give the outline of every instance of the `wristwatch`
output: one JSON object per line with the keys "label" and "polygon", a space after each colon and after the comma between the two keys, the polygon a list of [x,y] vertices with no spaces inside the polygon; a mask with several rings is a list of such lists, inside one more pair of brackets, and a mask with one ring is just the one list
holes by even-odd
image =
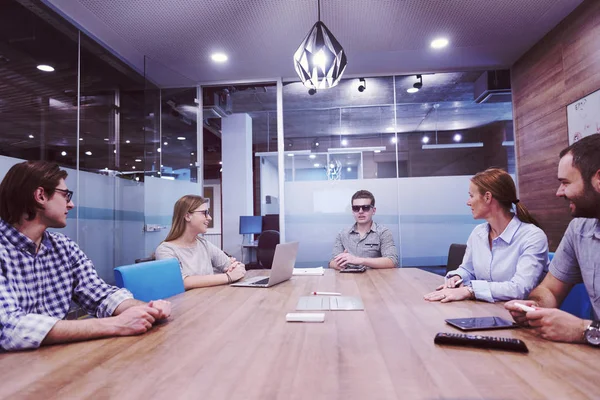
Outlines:
{"label": "wristwatch", "polygon": [[476,299],[476,297],[473,289],[471,285],[470,284],[465,286],[468,291],[470,294],[470,299]]}
{"label": "wristwatch", "polygon": [[592,321],[591,323],[585,331],[584,334],[584,338],[587,343],[594,346],[600,346],[600,320],[596,320],[598,321]]}

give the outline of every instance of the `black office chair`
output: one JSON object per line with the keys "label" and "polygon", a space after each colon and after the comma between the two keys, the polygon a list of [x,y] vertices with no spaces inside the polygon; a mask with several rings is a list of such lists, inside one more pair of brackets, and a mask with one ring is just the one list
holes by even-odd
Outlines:
{"label": "black office chair", "polygon": [[279,231],[270,230],[262,232],[258,239],[257,250],[257,263],[250,263],[246,265],[246,269],[263,269],[261,268],[271,269],[273,261],[276,245],[280,243]]}
{"label": "black office chair", "polygon": [[463,244],[451,244],[449,249],[448,258],[446,269],[446,273],[453,270],[457,269],[461,264],[463,260],[467,245]]}
{"label": "black office chair", "polygon": [[155,257],[153,253],[151,256],[143,258],[135,259],[135,263],[141,263],[153,261],[155,260]]}

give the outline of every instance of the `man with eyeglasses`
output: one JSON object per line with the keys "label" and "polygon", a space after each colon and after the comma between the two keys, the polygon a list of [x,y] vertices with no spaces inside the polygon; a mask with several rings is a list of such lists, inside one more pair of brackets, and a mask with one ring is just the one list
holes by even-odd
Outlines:
{"label": "man with eyeglasses", "polygon": [[336,239],[332,254],[332,258],[329,264],[330,268],[340,270],[350,266],[363,265],[372,268],[395,268],[398,264],[398,255],[391,231],[387,228],[373,221],[373,216],[376,212],[375,199],[372,193],[366,190],[359,190],[351,198],[352,211],[355,221],[354,225],[339,232]]}
{"label": "man with eyeglasses", "polygon": [[[14,165],[7,173],[0,184],[0,349],[9,350],[30,349],[49,344],[78,341],[111,336],[124,336],[140,334],[150,329],[155,322],[170,317],[171,307],[169,302],[161,300],[145,303],[134,299],[130,292],[109,285],[99,278],[92,263],[74,242],[60,233],[48,232],[46,228],[62,228],[66,226],[67,214],[74,206],[71,200],[73,192],[68,189],[65,182],[68,173],[55,164],[43,161],[28,161]],[[73,300],[97,318],[71,321],[63,320],[67,314]]]}

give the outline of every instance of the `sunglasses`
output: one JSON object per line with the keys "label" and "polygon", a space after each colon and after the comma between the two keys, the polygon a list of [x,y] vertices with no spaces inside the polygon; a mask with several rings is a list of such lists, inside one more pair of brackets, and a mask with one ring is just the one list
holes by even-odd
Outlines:
{"label": "sunglasses", "polygon": [[359,205],[357,206],[353,205],[352,207],[352,211],[356,213],[360,212],[362,208],[363,213],[364,212],[368,212],[373,208],[375,208],[371,205]]}
{"label": "sunglasses", "polygon": [[207,208],[207,210],[199,210],[189,212],[191,213],[200,213],[204,214],[205,218],[206,217],[210,216],[210,212]]}
{"label": "sunglasses", "polygon": [[69,202],[70,202],[74,193],[74,192],[70,190],[60,189],[56,188],[55,191],[59,191],[59,192],[63,193],[68,203]]}

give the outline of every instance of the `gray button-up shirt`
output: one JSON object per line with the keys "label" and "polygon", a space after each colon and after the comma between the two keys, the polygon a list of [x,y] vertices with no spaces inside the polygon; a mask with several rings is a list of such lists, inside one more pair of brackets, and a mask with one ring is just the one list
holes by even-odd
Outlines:
{"label": "gray button-up shirt", "polygon": [[385,257],[390,258],[396,267],[398,264],[398,254],[391,231],[387,228],[374,222],[373,222],[370,230],[362,239],[357,229],[356,223],[351,227],[342,230],[338,233],[332,253],[332,259],[346,250],[351,254],[358,257],[367,258],[374,258]]}
{"label": "gray button-up shirt", "polygon": [[551,274],[558,279],[566,283],[575,284],[583,282],[590,297],[596,318],[600,317],[600,223],[599,219],[583,218],[576,218],[571,221],[561,241],[549,268]]}

